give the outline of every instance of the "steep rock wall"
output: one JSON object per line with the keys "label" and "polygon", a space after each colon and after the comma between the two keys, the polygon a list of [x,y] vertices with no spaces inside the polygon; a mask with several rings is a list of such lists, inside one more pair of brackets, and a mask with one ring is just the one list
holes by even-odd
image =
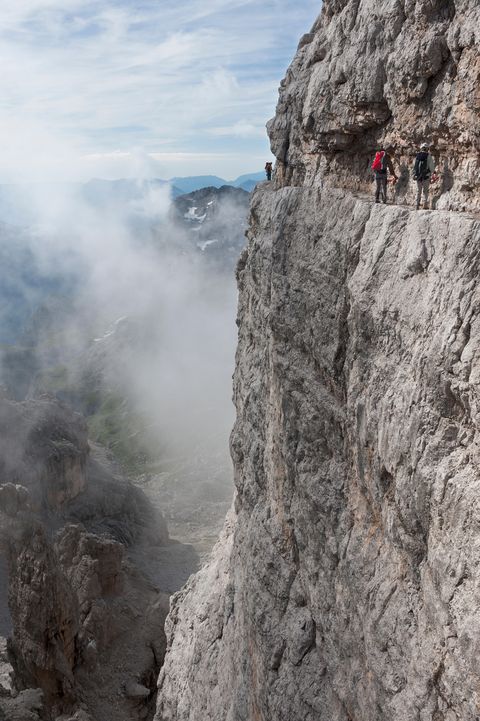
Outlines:
{"label": "steep rock wall", "polygon": [[[252,200],[248,247],[239,262],[239,340],[234,388],[237,417],[231,443],[236,489],[235,508],[210,562],[173,601],[167,625],[168,650],[160,680],[156,721],[475,721],[480,715],[478,555],[479,502],[478,389],[480,222],[473,216],[447,210],[420,213],[403,206],[379,206],[349,190],[364,188],[369,159],[375,146],[386,139],[404,145],[399,157],[410,164],[410,140],[429,135],[454,172],[453,185],[444,188],[437,208],[477,208],[478,169],[478,4],[473,2],[325,0],[320,19],[302,42],[282,88],[276,117],[269,126],[277,167],[275,182],[258,187]],[[450,48],[437,69],[425,69],[437,45]],[[456,99],[449,112],[446,97]],[[362,87],[376,93],[362,97]]]}
{"label": "steep rock wall", "polygon": [[299,188],[263,189],[254,196],[249,248],[240,265],[240,331],[235,388],[238,417],[232,440],[237,490],[234,535],[217,549],[214,560],[175,601],[168,628],[170,647],[160,681],[159,721],[196,721],[206,717],[220,721],[362,720],[477,719],[479,671],[475,659],[479,641],[478,544],[475,540],[480,519],[478,468],[478,373],[476,355],[480,339],[477,278],[480,271],[480,223],[451,212],[419,213],[403,208],[377,206],[338,192]]}
{"label": "steep rock wall", "polygon": [[480,195],[480,7],[475,0],[325,0],[321,14],[311,32],[302,38],[297,54],[281,86],[276,116],[269,124],[272,149],[277,158],[277,180],[279,184],[314,185],[323,182],[356,189],[367,188],[370,180],[369,168],[374,151],[386,143],[394,144],[397,169],[402,178],[397,188],[397,199],[411,201],[413,185],[409,177],[418,143],[426,140],[433,143],[433,153],[442,176],[435,193],[438,208],[479,209]]}

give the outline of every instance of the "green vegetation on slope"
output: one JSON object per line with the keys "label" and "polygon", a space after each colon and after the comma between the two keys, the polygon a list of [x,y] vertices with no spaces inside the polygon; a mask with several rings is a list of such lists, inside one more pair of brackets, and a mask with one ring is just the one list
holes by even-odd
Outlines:
{"label": "green vegetation on slope", "polygon": [[72,379],[66,366],[59,365],[42,373],[37,384],[46,392],[51,393],[80,412],[86,417],[90,439],[104,446],[110,450],[127,473],[136,475],[145,471],[146,465],[150,460],[150,454],[144,439],[147,435],[147,422],[137,413],[133,411],[125,397],[118,391],[107,389],[95,378],[82,377],[80,381]]}

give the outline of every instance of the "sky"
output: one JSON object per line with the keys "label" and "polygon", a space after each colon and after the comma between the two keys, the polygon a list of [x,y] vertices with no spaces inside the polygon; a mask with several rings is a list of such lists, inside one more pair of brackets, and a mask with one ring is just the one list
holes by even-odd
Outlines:
{"label": "sky", "polygon": [[241,174],[262,170],[270,154],[264,123],[274,114],[279,83],[292,59],[300,37],[310,29],[319,12],[322,0],[19,0],[4,2],[0,16],[0,131],[3,141],[0,156],[0,183],[85,180],[90,178],[153,177],[169,178],[178,175],[216,174],[230,180]]}

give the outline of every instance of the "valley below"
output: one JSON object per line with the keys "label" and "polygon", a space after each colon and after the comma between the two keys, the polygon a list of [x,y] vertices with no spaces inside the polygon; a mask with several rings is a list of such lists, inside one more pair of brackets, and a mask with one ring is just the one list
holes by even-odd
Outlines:
{"label": "valley below", "polygon": [[[227,441],[233,419],[228,387],[233,365],[233,333],[235,306],[234,266],[244,244],[248,195],[244,190],[208,188],[179,197],[161,224],[156,220],[136,224],[121,264],[128,272],[127,281],[135,285],[140,274],[144,280],[141,297],[126,294],[92,317],[90,292],[104,294],[102,286],[89,275],[89,249],[71,286],[38,274],[39,252],[26,230],[22,236],[30,262],[17,277],[18,325],[9,326],[1,354],[0,443],[0,715],[1,721],[68,721],[134,721],[154,718],[157,680],[165,649],[164,622],[171,597],[205,563],[218,537],[233,496],[232,470]],[[168,272],[177,273],[174,286],[156,289],[159,273],[165,283]],[[56,264],[56,278],[62,279],[63,260]]]}

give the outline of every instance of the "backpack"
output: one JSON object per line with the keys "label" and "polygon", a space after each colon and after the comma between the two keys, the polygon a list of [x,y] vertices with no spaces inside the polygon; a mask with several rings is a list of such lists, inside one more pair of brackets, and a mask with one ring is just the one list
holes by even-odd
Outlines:
{"label": "backpack", "polygon": [[374,160],[371,167],[373,171],[378,172],[383,171],[384,167],[385,151],[378,151],[375,156]]}
{"label": "backpack", "polygon": [[428,168],[428,152],[423,151],[418,153],[415,160],[414,173],[414,178],[418,180],[422,181],[426,179],[430,176],[430,171]]}

